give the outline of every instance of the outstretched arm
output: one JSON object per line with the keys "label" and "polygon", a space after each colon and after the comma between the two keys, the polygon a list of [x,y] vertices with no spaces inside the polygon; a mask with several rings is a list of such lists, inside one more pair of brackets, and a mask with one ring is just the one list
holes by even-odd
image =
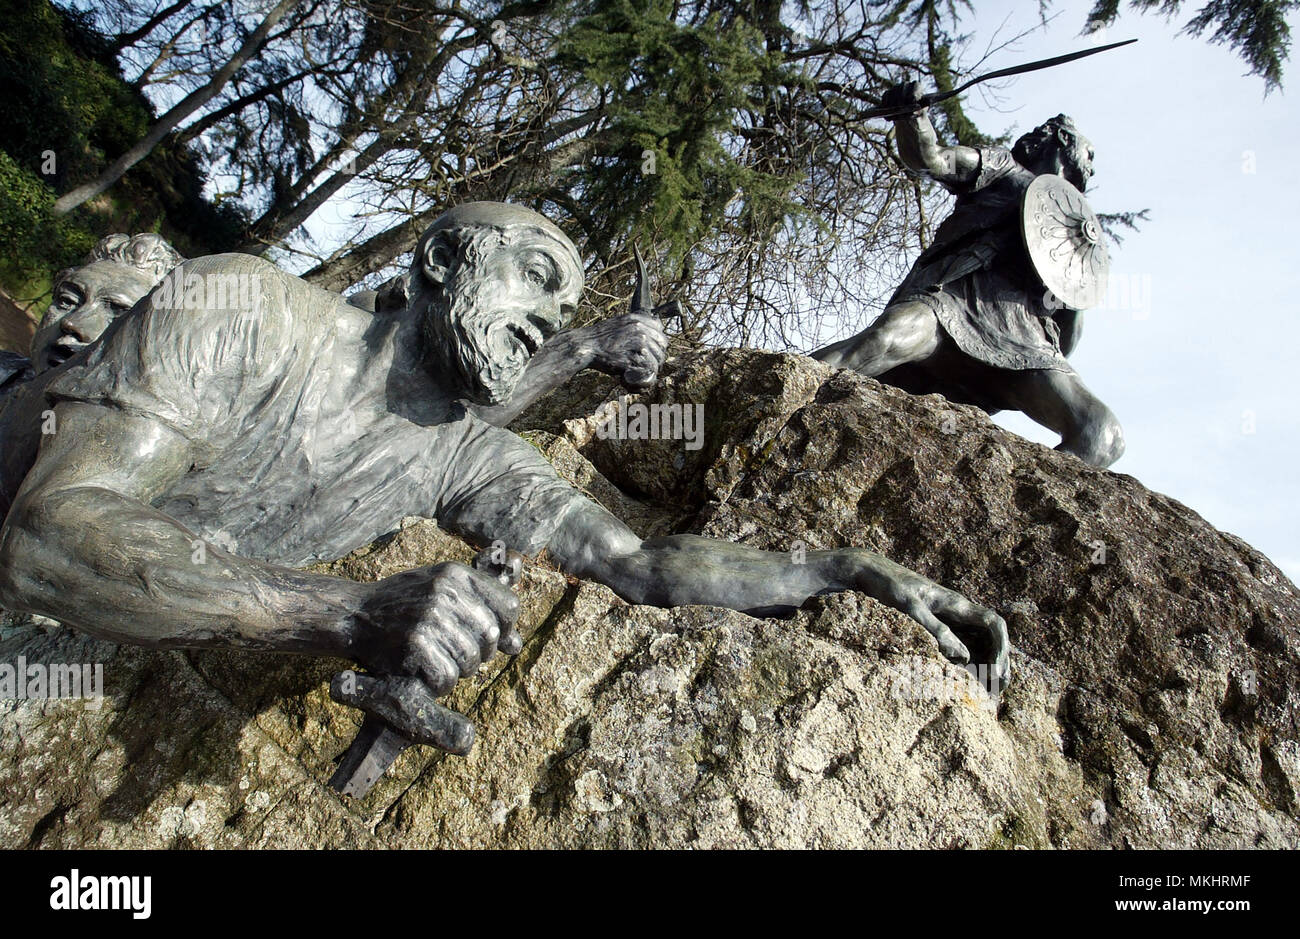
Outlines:
{"label": "outstretched arm", "polygon": [[899,106],[916,105],[916,110],[904,117],[895,119],[896,137],[900,157],[905,166],[917,173],[927,175],[939,182],[951,186],[965,185],[975,180],[980,170],[980,153],[973,148],[961,146],[947,147],[940,146],[935,129],[928,116],[926,109],[919,105],[920,90],[918,82],[911,82],[888,89],[881,104]]}
{"label": "outstretched arm", "polygon": [[797,564],[793,555],[764,551],[728,542],[681,534],[644,541],[597,504],[584,500],[573,505],[550,543],[550,552],[568,572],[602,582],[629,602],[663,606],[698,604],[726,607],[755,615],[789,615],[812,596],[849,590],[859,590],[913,617],[936,638],[944,654],[954,662],[970,662],[970,651],[953,629],[979,636],[996,679],[1004,683],[1008,676],[1010,646],[1005,623],[998,615],[869,550],[851,549],[806,552]]}

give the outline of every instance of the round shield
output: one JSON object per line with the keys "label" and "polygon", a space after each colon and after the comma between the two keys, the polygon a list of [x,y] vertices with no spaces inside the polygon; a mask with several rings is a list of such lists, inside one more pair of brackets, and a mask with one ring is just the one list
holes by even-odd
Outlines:
{"label": "round shield", "polygon": [[1042,281],[1064,308],[1081,310],[1095,306],[1106,293],[1108,274],[1108,254],[1099,222],[1080,191],[1059,175],[1044,174],[1036,177],[1026,190],[1022,207],[1022,234],[1031,263]]}

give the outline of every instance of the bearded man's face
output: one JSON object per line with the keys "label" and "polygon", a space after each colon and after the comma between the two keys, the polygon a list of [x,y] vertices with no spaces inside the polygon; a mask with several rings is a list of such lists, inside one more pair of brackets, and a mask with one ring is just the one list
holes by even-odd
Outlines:
{"label": "bearded man's face", "polygon": [[1086,138],[1066,128],[1058,128],[1042,147],[1036,172],[1053,173],[1061,175],[1082,192],[1086,189],[1095,172],[1094,165],[1095,150],[1091,142]]}
{"label": "bearded man's face", "polygon": [[1095,174],[1094,164],[1095,151],[1091,141],[1080,135],[1067,132],[1061,135],[1060,146],[1062,153],[1061,163],[1062,165],[1061,174],[1081,191],[1085,191],[1091,179]]}
{"label": "bearded man's face", "polygon": [[522,226],[503,230],[486,226],[438,233],[425,248],[428,307],[422,327],[433,366],[450,369],[462,395],[478,405],[497,405],[509,400],[527,364],[543,343],[563,328],[576,308],[583,280],[572,250],[547,232]]}

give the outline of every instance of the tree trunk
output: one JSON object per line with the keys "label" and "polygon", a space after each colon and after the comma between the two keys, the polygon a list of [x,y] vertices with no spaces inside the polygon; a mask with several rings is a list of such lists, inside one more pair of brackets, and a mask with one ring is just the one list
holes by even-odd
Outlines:
{"label": "tree trunk", "polygon": [[154,123],[144,137],[110,165],[94,180],[76,188],[61,197],[54,203],[53,210],[56,215],[64,215],[108,189],[128,170],[145,157],[182,121],[200,108],[220,92],[239,68],[255,54],[276,24],[297,4],[298,0],[280,0],[230,60],[205,85],[186,96]]}
{"label": "tree trunk", "polygon": [[[368,106],[373,118],[366,123],[379,128],[379,138],[358,154],[346,172],[336,171],[308,195],[312,182],[343,153],[351,149],[350,142],[360,135],[360,131],[341,132],[337,143],[286,191],[278,197],[248,229],[249,238],[238,250],[260,256],[301,225],[332,196],[357,174],[371,166],[391,148],[391,144],[409,129],[422,112],[427,97],[446,61],[478,41],[472,34],[453,41],[431,52],[424,61],[410,64],[399,78]],[[403,115],[393,123],[385,126],[382,116],[387,107],[404,98]],[[442,27],[444,20],[429,26],[432,31]]]}
{"label": "tree trunk", "polygon": [[414,124],[419,115],[420,104],[431,86],[431,81],[418,87],[402,118],[382,128],[376,139],[354,158],[347,169],[337,171],[277,216],[271,216],[269,210],[252,229],[256,239],[248,242],[238,250],[255,255],[262,255],[276,242],[286,236],[301,225],[340,189],[356,175],[365,171],[393,147],[395,141]]}
{"label": "tree trunk", "polygon": [[196,139],[204,132],[227,118],[239,113],[245,108],[281,91],[293,84],[312,75],[312,69],[304,70],[248,93],[215,111],[210,112],[188,126],[176,136],[176,143],[182,145]]}

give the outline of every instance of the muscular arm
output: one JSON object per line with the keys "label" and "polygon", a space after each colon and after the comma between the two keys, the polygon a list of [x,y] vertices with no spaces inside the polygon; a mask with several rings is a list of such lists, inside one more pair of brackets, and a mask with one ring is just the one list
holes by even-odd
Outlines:
{"label": "muscular arm", "polygon": [[662,606],[697,604],[726,607],[754,615],[791,614],[811,596],[857,589],[913,617],[935,637],[945,655],[957,662],[969,662],[970,652],[949,626],[984,633],[996,677],[1004,681],[1009,671],[1009,643],[1004,622],[995,614],[873,552],[859,549],[807,551],[799,564],[793,556],[691,535],[676,535],[643,541],[599,505],[583,500],[572,507],[550,543],[551,553],[568,572],[604,583],[629,602]]}
{"label": "muscular arm", "polygon": [[934,127],[926,114],[922,112],[895,121],[897,144],[900,156],[905,166],[915,172],[926,175],[945,185],[956,186],[969,184],[975,180],[980,170],[980,156],[977,150],[965,146],[940,147]]}
{"label": "muscular arm", "polygon": [[213,646],[350,656],[353,650],[352,613],[362,605],[364,587],[341,579],[255,563],[206,544],[197,554],[196,535],[148,504],[191,465],[191,446],[186,439],[160,422],[126,411],[68,401],[56,407],[57,433],[47,438],[0,531],[0,603],[11,609],[42,614],[105,638],[160,648]]}
{"label": "muscular arm", "polygon": [[531,359],[508,401],[492,407],[467,404],[467,409],[481,420],[499,427],[507,425],[539,398],[568,381],[585,368],[594,368],[616,376],[633,389],[654,382],[667,350],[667,337],[657,315],[632,313],[613,317],[590,326],[562,331],[546,341]]}

